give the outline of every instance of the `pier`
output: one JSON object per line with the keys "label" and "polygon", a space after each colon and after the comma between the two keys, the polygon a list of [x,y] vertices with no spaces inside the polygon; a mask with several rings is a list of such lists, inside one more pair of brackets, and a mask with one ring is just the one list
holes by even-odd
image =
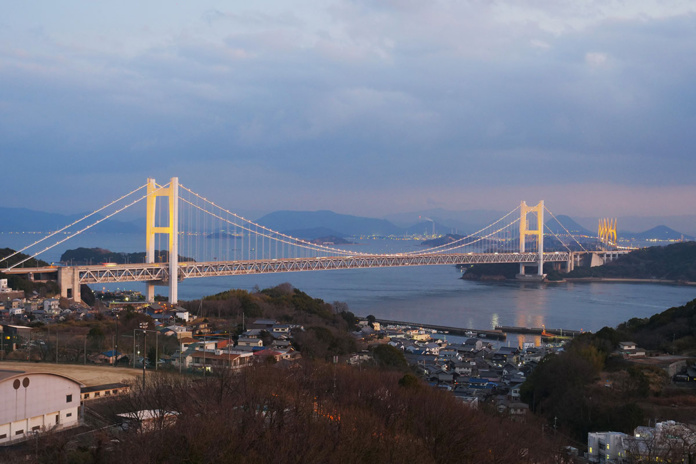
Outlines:
{"label": "pier", "polygon": [[466,336],[473,337],[496,340],[506,340],[506,334],[497,328],[494,330],[485,330],[446,326],[431,324],[411,322],[389,320],[376,318],[375,320],[381,324],[403,326],[428,329],[457,336]]}
{"label": "pier", "polygon": [[566,329],[558,328],[553,329],[545,328],[533,328],[525,327],[503,326],[496,326],[495,329],[506,333],[540,335],[548,335],[566,337],[572,338],[585,332],[579,330]]}

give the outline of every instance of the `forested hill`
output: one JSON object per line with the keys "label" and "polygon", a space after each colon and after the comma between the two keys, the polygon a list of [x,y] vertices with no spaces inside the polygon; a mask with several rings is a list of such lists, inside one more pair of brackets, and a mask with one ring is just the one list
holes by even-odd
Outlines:
{"label": "forested hill", "polygon": [[[35,291],[41,295],[48,295],[59,294],[59,289],[56,282],[36,282],[30,281],[19,275],[6,275],[0,272],[0,278],[8,280],[9,287],[15,290],[23,291],[28,295]],[[20,266],[25,267],[37,267],[48,266],[47,262],[33,258],[23,253],[16,253],[16,251],[10,248],[0,248],[0,259],[4,259],[0,264],[0,269],[3,269],[23,261],[28,258],[30,258]]]}
{"label": "forested hill", "polygon": [[588,268],[578,268],[565,276],[569,278],[594,277],[601,278],[624,278],[661,279],[679,281],[696,281],[696,242],[691,241],[664,246],[658,246],[640,249],[619,257],[617,260],[598,267]]}
{"label": "forested hill", "polygon": [[[62,254],[60,260],[64,263],[69,263],[72,265],[85,265],[105,263],[127,264],[128,263],[144,263],[146,257],[145,252],[126,253],[122,252],[113,252],[107,249],[95,248],[81,248],[67,250]],[[168,251],[164,250],[155,250],[156,262],[168,262]],[[179,256],[179,261],[194,261],[192,258]]]}

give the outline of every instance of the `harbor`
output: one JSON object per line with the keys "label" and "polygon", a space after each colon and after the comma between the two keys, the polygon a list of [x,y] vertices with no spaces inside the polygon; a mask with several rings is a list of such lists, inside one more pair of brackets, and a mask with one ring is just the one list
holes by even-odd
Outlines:
{"label": "harbor", "polygon": [[581,330],[577,330],[557,328],[552,329],[543,327],[539,328],[520,327],[510,326],[496,326],[495,329],[504,333],[547,336],[567,337],[572,338],[585,332]]}
{"label": "harbor", "polygon": [[376,318],[375,320],[381,324],[411,327],[416,327],[433,330],[439,333],[448,334],[473,338],[481,338],[495,340],[506,340],[506,335],[503,331],[497,330],[486,330],[466,328],[446,326],[433,324],[399,321]]}
{"label": "harbor", "polygon": [[389,325],[428,329],[440,333],[473,338],[478,338],[502,341],[506,340],[508,334],[536,335],[536,336],[560,338],[572,338],[585,332],[580,330],[557,328],[533,327],[503,326],[496,326],[494,330],[486,330],[469,328],[446,326],[434,324],[392,320],[376,318],[375,321],[385,325]]}

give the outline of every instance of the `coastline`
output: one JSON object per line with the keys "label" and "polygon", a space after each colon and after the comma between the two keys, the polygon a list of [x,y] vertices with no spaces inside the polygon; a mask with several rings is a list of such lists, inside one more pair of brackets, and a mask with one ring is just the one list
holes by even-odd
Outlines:
{"label": "coastline", "polygon": [[675,285],[696,286],[696,282],[664,279],[652,279],[630,278],[613,278],[591,277],[584,277],[580,278],[576,277],[574,278],[565,278],[559,281],[548,281],[551,282],[595,282],[618,283],[641,283],[664,284]]}
{"label": "coastline", "polygon": [[[543,280],[543,283],[568,283],[566,282],[581,283],[585,282],[588,283],[635,283],[658,284],[685,286],[696,286],[696,281],[688,281],[664,279],[625,278],[593,277],[572,277],[558,280]],[[474,279],[475,278],[466,279],[460,276],[460,279],[475,282],[525,282],[514,278],[506,278],[501,275],[489,275]]]}

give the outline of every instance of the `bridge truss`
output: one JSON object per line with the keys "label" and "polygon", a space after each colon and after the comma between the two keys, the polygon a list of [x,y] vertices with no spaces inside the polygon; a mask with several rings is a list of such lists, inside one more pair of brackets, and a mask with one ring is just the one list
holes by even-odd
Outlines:
{"label": "bridge truss", "polygon": [[[175,177],[168,184],[158,185],[152,178],[144,185],[62,229],[54,232],[19,251],[23,251],[53,237],[61,239],[2,272],[21,273],[17,266],[144,200],[147,205],[147,216],[144,262],[127,264],[110,263],[96,266],[63,266],[55,270],[64,296],[79,299],[79,284],[146,282],[148,301],[154,300],[154,285],[168,285],[170,302],[178,301],[178,281],[190,278],[270,273],[389,267],[498,263],[520,263],[520,274],[524,275],[526,265],[536,266],[538,276],[543,274],[543,262],[566,262],[568,269],[572,268],[573,256],[571,248],[563,242],[563,237],[544,229],[544,211],[553,216],[541,202],[535,206],[527,206],[525,202],[491,224],[473,233],[436,246],[392,254],[369,253],[294,237],[249,220],[220,206],[179,183]],[[544,235],[554,235],[567,249],[559,252],[544,252]],[[80,227],[79,223],[92,217],[97,213],[103,213],[91,225]],[[565,238],[575,239],[566,229]],[[53,272],[45,268],[35,272]],[[115,210],[108,214],[107,206]]]}
{"label": "bridge truss", "polygon": [[[468,253],[464,254],[403,255],[384,255],[280,259],[219,262],[184,262],[178,266],[178,280],[193,278],[290,272],[389,267],[497,263],[518,263],[537,264],[538,253],[502,253],[480,254]],[[93,284],[123,282],[150,281],[170,282],[169,263],[153,263],[151,264],[133,264],[108,266],[82,266],[74,268],[79,274],[78,280],[80,284]],[[570,252],[544,253],[544,262],[567,262],[570,258]]]}

